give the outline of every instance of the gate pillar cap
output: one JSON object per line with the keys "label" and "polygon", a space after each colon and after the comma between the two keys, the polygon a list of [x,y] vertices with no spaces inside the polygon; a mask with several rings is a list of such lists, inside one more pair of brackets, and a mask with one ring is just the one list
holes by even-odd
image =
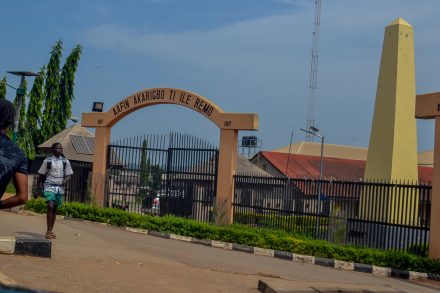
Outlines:
{"label": "gate pillar cap", "polygon": [[416,96],[416,110],[415,117],[421,119],[432,119],[436,117],[436,116],[440,116],[440,92],[434,92],[436,93],[421,94]]}

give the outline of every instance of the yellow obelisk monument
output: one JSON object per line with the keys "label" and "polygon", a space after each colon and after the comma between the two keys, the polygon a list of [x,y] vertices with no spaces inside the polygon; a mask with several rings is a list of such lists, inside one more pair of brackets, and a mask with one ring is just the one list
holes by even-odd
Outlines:
{"label": "yellow obelisk monument", "polygon": [[413,32],[412,26],[403,19],[399,18],[386,26],[380,67],[372,128],[364,177],[366,179],[401,180],[418,180],[417,161],[417,143],[416,120],[414,116],[416,91],[415,86],[415,74]]}
{"label": "yellow obelisk monument", "polygon": [[[401,18],[397,19],[386,26],[380,66],[372,127],[364,176],[365,180],[398,181],[418,181],[417,153],[417,135],[415,114],[415,100],[416,96],[413,30],[411,25]],[[413,208],[418,209],[413,205],[418,205],[416,198],[419,194],[414,194],[411,199],[396,198],[394,192],[382,196],[386,196],[383,200],[385,212],[380,214],[380,219],[393,222],[396,217],[393,207],[402,203],[401,201],[411,201]],[[371,205],[374,201],[369,198],[373,195],[364,195],[363,204]],[[414,222],[414,215],[409,219],[409,215],[399,215],[399,218]]]}

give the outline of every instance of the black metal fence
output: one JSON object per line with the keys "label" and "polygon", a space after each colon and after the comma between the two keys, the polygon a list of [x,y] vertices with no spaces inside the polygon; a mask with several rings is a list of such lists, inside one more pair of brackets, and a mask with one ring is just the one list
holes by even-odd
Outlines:
{"label": "black metal fence", "polygon": [[363,182],[328,180],[297,179],[264,177],[257,177],[238,175],[235,178],[235,190],[233,207],[234,215],[234,222],[259,227],[267,227],[281,229],[298,233],[318,239],[326,239],[333,242],[350,244],[374,248],[404,250],[419,254],[427,253],[427,245],[429,238],[429,227],[431,196],[431,185],[413,184],[405,182],[392,183],[380,182]]}
{"label": "black metal fence", "polygon": [[164,215],[168,214],[195,219],[201,221],[211,221],[212,208],[216,190],[218,158],[217,148],[202,140],[190,135],[172,133],[167,135],[149,135],[130,138],[113,143],[108,147],[108,164],[106,180],[106,205],[136,213]]}
{"label": "black metal fence", "polygon": [[[92,163],[88,162],[74,161],[70,161],[71,166],[74,173],[73,174],[71,179],[68,183],[65,189],[65,196],[64,198],[66,202],[89,202],[90,200],[88,192],[89,183],[91,179]],[[42,196],[42,182],[40,181],[40,177],[37,172],[43,161],[45,157],[39,158],[32,163],[33,168],[31,170],[31,174],[33,174],[32,191],[33,197],[37,197]]]}

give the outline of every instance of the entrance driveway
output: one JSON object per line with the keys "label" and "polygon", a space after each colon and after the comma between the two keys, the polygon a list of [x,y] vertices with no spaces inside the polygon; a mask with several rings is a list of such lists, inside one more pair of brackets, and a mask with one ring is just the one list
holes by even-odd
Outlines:
{"label": "entrance driveway", "polygon": [[[0,273],[16,282],[21,286],[59,292],[257,292],[258,280],[263,280],[291,292],[295,289],[315,287],[328,288],[367,288],[373,292],[412,292],[423,293],[440,292],[435,287],[397,279],[377,276],[356,272],[344,271],[239,252],[208,247],[179,241],[132,233],[124,230],[97,224],[60,219],[55,224],[57,239],[53,241],[52,259],[10,255],[0,255]],[[31,215],[0,212],[0,236],[10,236],[15,232],[28,232],[44,234],[45,229],[45,218],[40,215]]]}

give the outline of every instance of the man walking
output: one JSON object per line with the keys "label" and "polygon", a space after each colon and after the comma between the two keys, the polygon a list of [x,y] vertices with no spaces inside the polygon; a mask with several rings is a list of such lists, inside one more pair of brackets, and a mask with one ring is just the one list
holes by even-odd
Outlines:
{"label": "man walking", "polygon": [[64,190],[73,173],[70,163],[63,155],[62,145],[59,143],[54,143],[51,148],[52,152],[52,156],[44,160],[38,172],[42,178],[40,179],[43,183],[43,195],[47,204],[47,214],[46,218],[47,222],[47,229],[45,237],[47,239],[55,239],[56,237],[52,230],[55,222],[57,209],[63,202],[63,198]]}
{"label": "man walking", "polygon": [[0,209],[9,208],[23,204],[27,201],[28,195],[28,183],[27,172],[28,162],[26,157],[22,150],[8,138],[7,133],[9,127],[13,124],[15,116],[15,109],[13,104],[5,99],[0,99],[0,199],[2,198],[7,186],[12,179],[17,193],[13,196],[4,200],[0,200]]}

